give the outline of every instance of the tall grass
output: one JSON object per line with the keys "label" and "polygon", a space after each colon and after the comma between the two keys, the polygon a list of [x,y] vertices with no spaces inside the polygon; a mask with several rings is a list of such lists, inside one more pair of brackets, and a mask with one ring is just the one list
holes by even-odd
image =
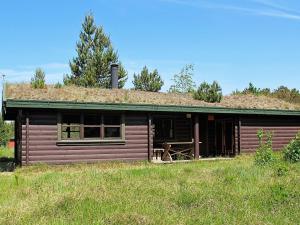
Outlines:
{"label": "tall grass", "polygon": [[254,165],[252,156],[244,156],[231,160],[206,162],[202,161],[183,164],[155,165],[144,162],[128,164],[122,163],[82,164],[62,166],[54,166],[42,165],[19,168],[13,173],[0,173],[0,224],[161,224],[299,224],[300,212],[300,164],[277,164],[267,167],[258,167]]}

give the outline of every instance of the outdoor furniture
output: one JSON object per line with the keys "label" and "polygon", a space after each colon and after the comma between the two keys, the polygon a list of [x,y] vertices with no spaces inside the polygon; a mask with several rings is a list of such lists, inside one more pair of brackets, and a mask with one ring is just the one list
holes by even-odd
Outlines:
{"label": "outdoor furniture", "polygon": [[162,161],[162,153],[164,152],[164,148],[154,148],[153,151],[153,156],[152,160],[155,161]]}
{"label": "outdoor furniture", "polygon": [[[190,141],[192,142],[167,142],[163,143],[164,152],[162,156],[162,160],[164,161],[183,160],[190,160],[194,158],[194,141]],[[201,143],[200,141],[199,144]]]}

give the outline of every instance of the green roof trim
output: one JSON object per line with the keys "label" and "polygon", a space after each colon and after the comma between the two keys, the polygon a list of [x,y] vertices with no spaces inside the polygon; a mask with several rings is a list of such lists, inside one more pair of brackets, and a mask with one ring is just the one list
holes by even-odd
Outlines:
{"label": "green roof trim", "polygon": [[249,109],[235,108],[213,107],[189,106],[165,105],[136,104],[122,103],[93,103],[89,102],[85,103],[81,102],[59,101],[53,101],[31,100],[17,100],[7,99],[4,103],[4,108],[24,108],[47,109],[76,109],[99,110],[126,111],[135,111],[158,112],[171,112],[194,113],[206,113],[229,114],[244,114],[267,115],[279,115],[300,116],[300,111],[288,110],[264,109]]}

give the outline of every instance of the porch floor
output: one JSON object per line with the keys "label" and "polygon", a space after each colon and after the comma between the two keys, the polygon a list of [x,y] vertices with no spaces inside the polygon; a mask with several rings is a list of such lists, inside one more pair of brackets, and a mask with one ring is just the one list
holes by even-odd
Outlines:
{"label": "porch floor", "polygon": [[[155,160],[150,161],[155,164],[165,164],[180,163],[184,163],[193,162],[197,160],[177,160],[169,161]],[[198,158],[200,159],[196,161],[209,161],[226,160],[231,160],[235,158],[232,157],[209,157],[205,158]]]}

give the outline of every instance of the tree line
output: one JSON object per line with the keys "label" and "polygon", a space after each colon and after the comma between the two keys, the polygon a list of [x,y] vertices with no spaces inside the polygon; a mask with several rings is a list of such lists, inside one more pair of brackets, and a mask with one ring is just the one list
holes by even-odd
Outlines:
{"label": "tree line", "polygon": [[[111,84],[110,65],[114,63],[119,63],[118,79],[119,88],[123,88],[128,78],[128,74],[119,59],[117,51],[114,50],[110,38],[104,31],[103,27],[96,25],[92,14],[87,14],[82,25],[82,29],[79,36],[79,40],[76,44],[76,51],[77,55],[69,62],[71,73],[64,75],[64,85],[74,85],[88,87],[110,88]],[[221,89],[217,82],[210,84],[203,82],[197,89],[192,77],[194,69],[192,65],[186,65],[179,73],[174,75],[173,80],[172,78],[173,83],[169,89],[169,92],[176,93],[190,93],[197,99],[211,102],[220,101],[222,96]],[[150,71],[145,65],[141,71],[141,72],[133,75],[133,89],[137,90],[155,92],[159,92],[164,84],[164,82],[157,69]],[[39,67],[35,72],[34,76],[31,81],[31,86],[34,88],[45,88],[45,72]],[[63,84],[57,83],[54,87],[60,88]]]}
{"label": "tree line", "polygon": [[269,88],[260,88],[256,87],[253,83],[250,82],[248,86],[243,90],[241,91],[237,90],[232,93],[234,95],[250,94],[259,96],[260,95],[271,97],[274,97],[292,103],[300,103],[300,93],[298,89],[294,88],[289,88],[285,86],[282,85],[277,88],[273,90],[272,90]]}
{"label": "tree line", "polygon": [[[119,88],[123,88],[128,78],[128,74],[119,59],[118,53],[113,48],[110,38],[104,31],[103,27],[96,25],[92,14],[88,14],[85,18],[82,25],[82,29],[79,36],[79,40],[76,44],[76,51],[77,55],[69,62],[71,73],[64,75],[63,85],[74,85],[88,87],[110,88],[111,84],[110,65],[114,63],[119,63],[118,78],[118,82]],[[167,92],[174,93],[183,93],[192,95],[194,99],[201,100],[208,102],[220,102],[222,98],[222,89],[217,81],[211,83],[203,82],[198,85],[193,81],[194,70],[194,66],[190,64],[183,67],[180,72],[174,75],[172,79],[172,83]],[[162,89],[164,82],[160,74],[157,69],[149,70],[147,66],[143,66],[141,72],[133,74],[133,89],[143,91],[157,92]],[[264,95],[281,99],[294,103],[300,103],[300,94],[298,89],[290,89],[284,86],[281,86],[274,90],[267,88],[260,89],[250,83],[248,87],[241,91],[237,90],[231,94],[245,94]],[[35,73],[34,78],[30,81],[33,88],[45,88],[45,74],[42,69],[38,68]],[[60,88],[63,84],[57,83],[54,87]]]}

